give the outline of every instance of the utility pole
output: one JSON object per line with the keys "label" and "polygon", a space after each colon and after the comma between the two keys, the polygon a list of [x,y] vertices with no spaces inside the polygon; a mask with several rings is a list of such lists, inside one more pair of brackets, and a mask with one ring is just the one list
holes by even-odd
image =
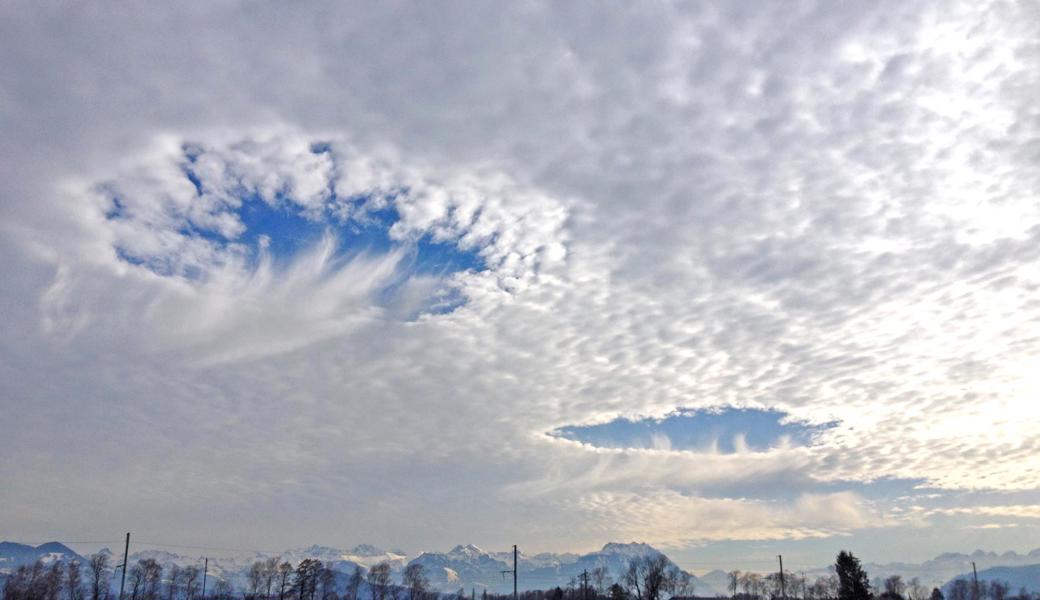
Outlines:
{"label": "utility pole", "polygon": [[202,591],[201,596],[202,600],[205,600],[206,587],[208,571],[208,557],[205,557],[204,570],[203,574]]}
{"label": "utility pole", "polygon": [[513,570],[504,570],[500,572],[504,575],[507,573],[512,573],[513,577],[513,600],[518,600],[517,581],[517,572],[518,554],[517,545],[513,545]]}
{"label": "utility pole", "polygon": [[782,555],[778,555],[780,570],[780,576],[781,596],[783,600],[786,600],[786,593],[784,576],[784,572],[782,560]]}
{"label": "utility pole", "polygon": [[128,552],[130,537],[130,532],[127,532],[124,553],[124,560],[122,566],[122,575],[121,580],[119,600],[123,600],[128,559]]}
{"label": "utility pole", "polygon": [[586,568],[582,575],[582,600],[587,600],[588,580],[588,573]]}
{"label": "utility pole", "polygon": [[972,561],[973,574],[974,588],[974,593],[973,600],[978,600],[980,599],[978,579],[977,577],[976,562]]}

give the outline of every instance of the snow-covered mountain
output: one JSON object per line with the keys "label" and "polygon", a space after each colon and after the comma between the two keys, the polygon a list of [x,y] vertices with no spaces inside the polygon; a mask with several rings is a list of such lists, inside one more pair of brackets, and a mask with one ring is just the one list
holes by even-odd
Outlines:
{"label": "snow-covered mountain", "polygon": [[[512,589],[511,573],[513,557],[511,551],[490,552],[473,545],[459,545],[446,552],[424,552],[411,559],[402,551],[389,551],[365,544],[346,550],[318,545],[285,551],[277,555],[257,552],[241,552],[218,556],[209,555],[209,573],[211,577],[228,578],[240,586],[253,562],[274,557],[295,565],[305,559],[318,559],[345,577],[358,566],[366,570],[379,563],[388,562],[397,582],[408,564],[415,563],[423,565],[432,586],[440,591],[453,592],[461,588],[506,592]],[[608,574],[610,582],[618,581],[632,558],[662,554],[651,546],[640,543],[608,543],[601,550],[585,554],[561,553],[518,554],[519,587],[523,590],[565,587],[578,581],[584,571],[592,572],[601,566]],[[18,544],[0,544],[0,566],[27,564],[39,558],[55,557],[80,558],[73,551],[59,544],[48,544],[35,548]],[[202,555],[186,555],[160,549],[146,549],[130,553],[130,565],[144,559],[152,559],[164,566],[202,566]],[[693,582],[698,595],[715,595],[715,589],[694,577]],[[100,551],[112,554],[107,548]]]}
{"label": "snow-covered mountain", "polygon": [[[512,579],[512,559],[512,551],[486,551],[474,545],[459,545],[446,552],[424,552],[410,559],[404,551],[382,549],[364,543],[346,550],[325,546],[313,546],[290,550],[277,554],[247,551],[219,556],[208,555],[210,577],[225,577],[240,585],[254,561],[275,557],[294,565],[307,558],[319,559],[345,577],[358,566],[366,570],[381,562],[388,563],[397,582],[406,566],[411,563],[423,564],[432,585],[438,590],[452,592],[461,588],[504,592],[511,591]],[[906,582],[917,576],[923,586],[941,586],[970,571],[972,562],[976,562],[981,578],[1005,579],[1015,587],[1020,579],[1040,582],[1040,548],[1025,554],[976,551],[970,554],[945,553],[923,563],[863,563],[872,581],[900,574]],[[603,567],[611,581],[618,581],[632,558],[662,553],[646,543],[612,543],[597,551],[584,554],[564,553],[527,554],[521,551],[518,556],[519,585],[522,590],[564,587],[579,580],[583,572]],[[0,541],[0,576],[23,564],[61,560],[86,559],[58,541],[36,546]],[[149,557],[164,565],[202,566],[203,556],[176,553],[165,550],[147,549],[131,553],[130,564]],[[696,595],[704,597],[728,593],[726,571],[715,570],[693,580]],[[804,571],[809,580],[833,572],[833,565]],[[112,563],[121,562],[121,556],[112,556]],[[100,551],[112,554],[107,548]]]}
{"label": "snow-covered mountain", "polygon": [[[728,595],[729,583],[729,573],[720,569],[715,569],[700,576],[700,580],[713,591],[724,595]],[[711,595],[697,589],[697,595],[702,596]]]}
{"label": "snow-covered mountain", "polygon": [[[611,583],[618,580],[633,558],[663,554],[651,546],[639,543],[608,543],[601,550],[583,555],[543,553],[531,555],[520,552],[517,558],[518,584],[521,590],[564,587],[578,581],[584,571],[592,572],[601,567],[607,571]],[[452,591],[460,588],[506,592],[512,590],[512,558],[512,552],[486,552],[473,545],[460,545],[445,553],[425,552],[411,561],[422,565],[433,586],[443,591]],[[715,595],[715,589],[694,577],[693,582],[698,595]],[[670,566],[678,569],[670,560]]]}
{"label": "snow-covered mountain", "polygon": [[28,565],[40,560],[47,564],[57,561],[84,560],[78,554],[66,546],[58,542],[50,542],[36,546],[3,541],[5,542],[0,542],[0,573],[6,573],[22,565]]}
{"label": "snow-covered mountain", "polygon": [[286,551],[280,555],[281,559],[295,564],[307,558],[320,560],[336,570],[350,573],[356,565],[366,569],[383,562],[390,564],[392,571],[402,570],[408,561],[408,557],[404,552],[384,550],[368,544],[361,544],[348,550],[344,550],[323,546],[312,546],[305,548]]}

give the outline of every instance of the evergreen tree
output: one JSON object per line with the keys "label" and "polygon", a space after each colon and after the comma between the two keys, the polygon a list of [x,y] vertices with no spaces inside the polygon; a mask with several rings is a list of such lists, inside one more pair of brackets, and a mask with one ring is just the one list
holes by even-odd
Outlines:
{"label": "evergreen tree", "polygon": [[868,577],[859,560],[849,552],[842,551],[838,554],[835,566],[839,583],[838,600],[872,600],[872,595]]}

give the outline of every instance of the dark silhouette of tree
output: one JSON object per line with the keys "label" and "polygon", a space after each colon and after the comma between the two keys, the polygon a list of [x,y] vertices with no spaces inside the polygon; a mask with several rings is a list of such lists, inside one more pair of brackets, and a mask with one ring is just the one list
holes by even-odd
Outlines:
{"label": "dark silhouette of tree", "polygon": [[76,560],[69,562],[66,568],[65,579],[65,590],[67,600],[84,600],[84,593],[80,562]]}
{"label": "dark silhouette of tree", "polygon": [[316,595],[318,588],[323,565],[321,561],[314,559],[305,559],[297,565],[294,576],[293,586],[297,594],[298,600],[315,600]]}
{"label": "dark silhouette of tree", "polygon": [[129,570],[128,576],[129,578],[129,595],[131,600],[138,600],[142,593],[144,586],[144,581],[145,577],[143,567],[139,564],[134,564]]}
{"label": "dark silhouette of tree", "polygon": [[838,600],[870,600],[872,596],[868,576],[857,558],[847,551],[841,551],[837,557],[835,565],[838,582]]}
{"label": "dark silhouette of tree", "polygon": [[89,568],[88,579],[90,594],[90,600],[107,600],[109,593],[108,579],[109,573],[108,568],[109,562],[109,558],[108,554],[96,553],[89,558],[88,567]]}
{"label": "dark silhouette of tree", "polygon": [[180,566],[173,564],[169,566],[167,580],[165,600],[177,600],[182,577]]}
{"label": "dark silhouette of tree", "polygon": [[270,600],[273,587],[278,574],[279,565],[279,561],[278,557],[272,557],[264,561],[263,572],[263,576],[264,596],[265,600]]}
{"label": "dark silhouette of tree", "polygon": [[1007,600],[1010,594],[1010,586],[1006,582],[998,581],[989,581],[987,592],[990,600]]}
{"label": "dark silhouette of tree", "polygon": [[4,580],[3,593],[4,600],[28,600],[28,592],[31,585],[31,570],[25,564],[16,569]]}
{"label": "dark silhouette of tree", "polygon": [[234,596],[234,590],[231,584],[225,579],[220,578],[215,582],[212,593],[212,600],[233,600]]}
{"label": "dark silhouette of tree", "polygon": [[146,600],[157,600],[159,597],[159,591],[162,585],[162,566],[152,558],[146,558],[143,560],[139,560],[138,564],[145,573],[145,589],[141,596]]}
{"label": "dark silhouette of tree", "polygon": [[411,563],[405,569],[403,575],[403,582],[408,591],[408,600],[423,600],[427,592],[429,582],[425,574],[425,570],[422,564],[416,563]]}
{"label": "dark silhouette of tree", "polygon": [[660,600],[662,592],[670,591],[673,581],[668,572],[668,559],[662,554],[656,554],[633,558],[630,562],[623,578],[627,587],[631,590],[637,600]]}
{"label": "dark silhouette of tree", "polygon": [[318,596],[321,600],[338,600],[336,591],[335,580],[335,574],[333,570],[327,566],[323,566],[318,573],[318,587],[319,591]]}
{"label": "dark silhouette of tree", "polygon": [[367,580],[372,592],[372,600],[387,600],[389,588],[391,582],[390,567],[388,563],[382,562],[372,567],[367,574]]}
{"label": "dark silhouette of tree", "polygon": [[611,578],[609,572],[605,567],[600,566],[594,568],[589,572],[589,576],[592,586],[596,593],[597,597],[605,595],[607,590],[611,583]]}
{"label": "dark silhouette of tree", "polygon": [[364,579],[364,573],[360,565],[355,565],[354,570],[348,580],[344,597],[344,600],[358,600],[358,595],[360,587]]}
{"label": "dark silhouette of tree", "polygon": [[669,569],[668,576],[667,589],[671,591],[675,596],[683,598],[693,596],[695,592],[695,587],[691,575],[677,568]]}
{"label": "dark silhouette of tree", "polygon": [[731,597],[736,597],[741,578],[741,573],[739,570],[735,570],[728,573],[728,588],[730,592]]}
{"label": "dark silhouette of tree", "polygon": [[882,585],[884,590],[879,597],[883,600],[904,600],[904,595],[906,587],[902,580],[901,576],[897,575],[892,575],[884,580]]}
{"label": "dark silhouette of tree", "polygon": [[288,562],[283,562],[278,565],[278,575],[277,573],[279,588],[279,600],[286,600],[286,597],[291,588],[290,582],[290,578],[293,572],[292,565]]}
{"label": "dark silhouette of tree", "polygon": [[942,592],[939,588],[933,588],[930,596],[930,600],[946,600]]}
{"label": "dark silhouette of tree", "polygon": [[182,583],[184,600],[195,600],[200,593],[201,581],[201,570],[198,566],[192,565],[182,569]]}
{"label": "dark silhouette of tree", "polygon": [[621,584],[617,583],[613,583],[609,589],[609,600],[627,600],[627,594],[624,588]]}
{"label": "dark silhouette of tree", "polygon": [[956,579],[949,587],[949,596],[950,600],[968,600],[971,595],[971,586],[966,579]]}
{"label": "dark silhouette of tree", "polygon": [[255,561],[250,567],[246,575],[247,596],[254,600],[258,599],[264,589],[265,565],[265,561]]}
{"label": "dark silhouette of tree", "polygon": [[45,579],[45,588],[43,600],[60,600],[64,586],[65,578],[65,564],[59,561],[55,561],[51,565],[46,574]]}

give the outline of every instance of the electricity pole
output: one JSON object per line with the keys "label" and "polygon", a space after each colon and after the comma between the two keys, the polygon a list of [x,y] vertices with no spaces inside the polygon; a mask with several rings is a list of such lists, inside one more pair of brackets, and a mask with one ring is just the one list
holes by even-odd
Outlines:
{"label": "electricity pole", "polygon": [[205,600],[206,585],[207,581],[208,567],[208,557],[205,558],[203,577],[201,599]]}
{"label": "electricity pole", "polygon": [[587,570],[583,570],[582,579],[582,600],[587,600],[588,580],[588,574]]}
{"label": "electricity pole", "polygon": [[500,571],[503,575],[507,573],[512,573],[513,577],[513,600],[518,600],[517,581],[517,572],[518,554],[517,545],[513,545],[513,570],[506,570]]}
{"label": "electricity pole", "polygon": [[786,593],[785,586],[784,573],[782,559],[782,555],[778,555],[780,570],[780,576],[781,596],[783,600],[786,600]]}
{"label": "electricity pole", "polygon": [[122,566],[122,575],[121,580],[119,600],[123,600],[128,559],[128,552],[130,537],[130,532],[127,532],[124,553],[124,560]]}
{"label": "electricity pole", "polygon": [[979,591],[979,587],[977,575],[976,565],[974,561],[972,562],[973,574],[974,587],[973,594],[973,600],[979,600],[980,596]]}

